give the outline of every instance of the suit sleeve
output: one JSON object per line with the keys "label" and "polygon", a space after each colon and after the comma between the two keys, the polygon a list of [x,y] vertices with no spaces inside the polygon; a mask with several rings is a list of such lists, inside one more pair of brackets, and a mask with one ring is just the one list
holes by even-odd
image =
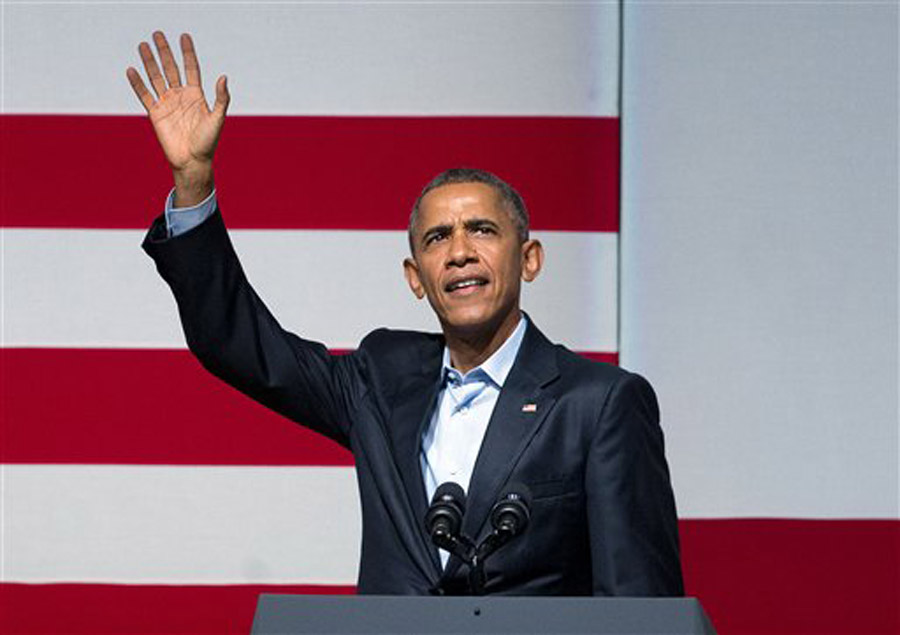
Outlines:
{"label": "suit sleeve", "polygon": [[323,345],[302,339],[282,329],[249,284],[228,236],[220,212],[216,212],[200,225],[177,237],[169,238],[164,218],[157,218],[142,245],[173,292],[188,346],[207,370],[252,398],[285,416],[332,438],[345,446],[349,445],[350,408],[362,389],[363,353],[345,356],[331,356]]}
{"label": "suit sleeve", "polygon": [[601,411],[595,435],[589,451],[586,482],[594,594],[622,596],[680,596],[684,594],[680,561],[676,509],[664,452],[664,445],[656,398],[648,382],[638,375],[626,374],[611,389]]}

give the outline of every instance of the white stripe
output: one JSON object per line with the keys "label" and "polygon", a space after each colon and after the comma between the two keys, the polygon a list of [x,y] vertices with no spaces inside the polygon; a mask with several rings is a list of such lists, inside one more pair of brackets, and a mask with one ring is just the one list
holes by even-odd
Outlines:
{"label": "white stripe", "polygon": [[205,583],[283,583],[356,584],[361,523],[353,468],[316,468],[5,465],[3,469],[2,581],[24,582],[84,581],[99,582],[200,584]]}
{"label": "white stripe", "polygon": [[649,377],[658,391],[667,428],[667,449],[680,511],[689,515],[750,514],[900,518],[898,327],[898,172],[898,2],[864,5],[853,2],[769,3],[700,3],[632,2],[626,12],[626,56],[622,215],[622,363]]}
{"label": "white stripe", "polygon": [[228,74],[233,96],[232,112],[244,114],[404,115],[467,114],[614,116],[618,113],[618,2],[581,3],[407,2],[297,3],[218,2],[114,3],[55,2],[40,4],[7,2],[3,35],[3,110],[14,113],[142,113],[124,75],[126,66],[142,67],[135,47],[156,28],[164,30],[177,51],[178,34],[186,30],[194,35],[208,93],[219,74]]}
{"label": "white stripe", "polygon": [[[133,230],[8,229],[3,229],[3,346],[17,347],[184,348],[184,342],[171,295],[139,247],[144,232]],[[274,231],[245,230],[231,232],[249,277],[282,325],[332,348],[355,348],[366,333],[379,326],[435,331],[439,327],[426,301],[416,301],[403,280],[401,261],[408,250],[405,231]],[[525,286],[523,306],[549,337],[579,351],[612,352],[616,350],[617,316],[617,233],[562,232],[533,232],[544,244],[548,255],[544,270],[536,282]]]}

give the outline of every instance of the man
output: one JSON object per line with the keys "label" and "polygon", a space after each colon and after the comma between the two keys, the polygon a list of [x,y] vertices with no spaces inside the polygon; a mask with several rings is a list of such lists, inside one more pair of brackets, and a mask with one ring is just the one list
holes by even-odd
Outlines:
{"label": "man", "polygon": [[431,496],[442,482],[458,482],[469,494],[461,533],[477,543],[491,533],[490,510],[509,483],[523,483],[531,490],[530,523],[526,531],[493,555],[484,568],[487,593],[583,595],[681,595],[682,587],[675,512],[654,393],[644,379],[609,365],[590,362],[547,340],[519,308],[520,285],[538,276],[545,256],[539,242],[528,238],[527,212],[517,192],[494,176],[477,170],[449,170],[428,184],[416,204],[410,219],[410,256],[403,262],[407,281],[416,298],[427,298],[441,323],[442,335],[380,329],[368,335],[352,355],[331,356],[323,345],[301,339],[281,328],[246,281],[214,201],[212,159],[229,100],[225,77],[217,80],[215,105],[210,111],[201,90],[199,66],[189,35],[181,38],[187,84],[182,86],[178,67],[162,33],[153,34],[163,72],[145,42],[138,47],[156,99],[132,67],[126,73],[151,120],[174,174],[175,187],[164,216],[156,220],[143,244],[175,295],[189,346],[207,369],[263,404],[338,441],[354,452],[363,514],[363,534],[358,586],[362,594],[468,593],[467,565],[431,545],[423,523]]}

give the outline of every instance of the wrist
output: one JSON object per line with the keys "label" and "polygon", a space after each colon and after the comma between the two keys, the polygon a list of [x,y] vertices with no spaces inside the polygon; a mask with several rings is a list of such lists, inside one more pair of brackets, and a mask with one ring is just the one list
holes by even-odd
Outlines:
{"label": "wrist", "polygon": [[213,190],[214,184],[212,165],[210,164],[195,165],[188,168],[173,171],[175,189],[174,206],[179,208],[186,207],[191,207],[198,204],[208,197]]}

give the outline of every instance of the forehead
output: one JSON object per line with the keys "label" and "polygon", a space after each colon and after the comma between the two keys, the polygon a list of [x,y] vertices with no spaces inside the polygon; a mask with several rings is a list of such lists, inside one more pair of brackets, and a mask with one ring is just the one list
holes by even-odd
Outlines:
{"label": "forehead", "polygon": [[498,223],[511,220],[502,203],[498,193],[492,186],[482,183],[458,183],[439,186],[427,193],[420,203],[418,225],[420,229],[476,217],[494,220]]}

